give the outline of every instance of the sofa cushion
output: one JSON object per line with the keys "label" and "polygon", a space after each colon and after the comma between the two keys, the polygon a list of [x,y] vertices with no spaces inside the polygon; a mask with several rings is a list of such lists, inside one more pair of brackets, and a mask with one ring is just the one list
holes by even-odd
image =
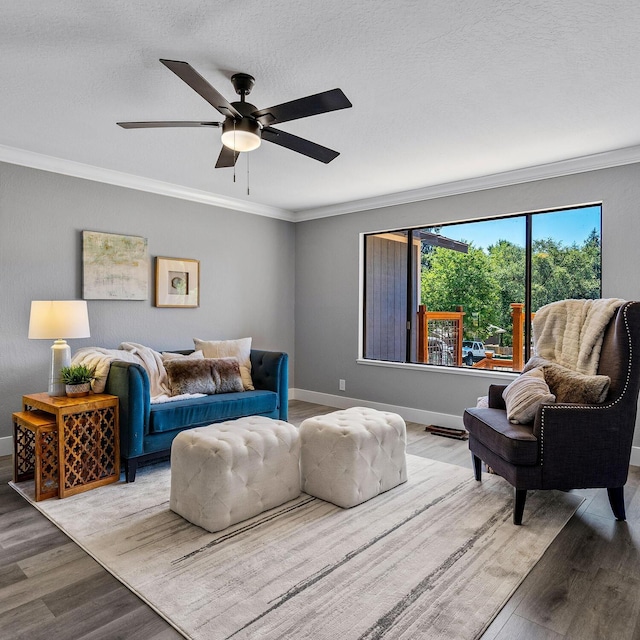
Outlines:
{"label": "sofa cushion", "polygon": [[238,393],[229,393],[203,396],[195,399],[183,400],[161,404],[151,405],[149,420],[149,434],[160,433],[209,424],[220,421],[233,419],[249,415],[268,415],[278,411],[278,393],[262,390],[255,390]]}
{"label": "sofa cushion", "polygon": [[500,409],[484,408],[470,408],[464,412],[464,424],[468,432],[489,449],[510,463],[517,465],[536,465],[538,457],[538,440],[533,434],[533,425],[511,423],[507,418],[506,411]]}

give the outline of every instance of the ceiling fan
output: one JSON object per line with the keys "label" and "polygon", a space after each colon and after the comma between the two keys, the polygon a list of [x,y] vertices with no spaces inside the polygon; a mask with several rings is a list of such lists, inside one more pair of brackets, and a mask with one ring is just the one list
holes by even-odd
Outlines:
{"label": "ceiling fan", "polygon": [[272,125],[336,110],[353,107],[344,93],[338,88],[263,109],[259,109],[244,100],[255,84],[255,78],[245,73],[236,73],[230,78],[236,92],[240,97],[240,101],[229,102],[190,65],[186,62],[160,59],[162,63],[199,94],[225,117],[224,122],[183,121],[117,122],[124,129],[174,127],[222,127],[222,148],[215,168],[233,167],[240,152],[250,151],[257,148],[263,139],[324,163],[329,163],[338,156],[339,152],[286,132],[276,129]]}

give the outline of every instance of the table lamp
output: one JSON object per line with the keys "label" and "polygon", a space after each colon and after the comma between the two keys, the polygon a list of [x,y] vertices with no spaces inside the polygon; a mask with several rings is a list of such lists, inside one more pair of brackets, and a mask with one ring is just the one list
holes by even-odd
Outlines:
{"label": "table lamp", "polygon": [[65,396],[65,385],[61,379],[61,368],[71,364],[71,350],[65,339],[70,338],[85,338],[90,336],[87,305],[86,301],[80,300],[58,300],[54,301],[31,301],[31,307],[28,339],[53,339],[54,343],[51,348],[51,365],[48,392],[49,396]]}

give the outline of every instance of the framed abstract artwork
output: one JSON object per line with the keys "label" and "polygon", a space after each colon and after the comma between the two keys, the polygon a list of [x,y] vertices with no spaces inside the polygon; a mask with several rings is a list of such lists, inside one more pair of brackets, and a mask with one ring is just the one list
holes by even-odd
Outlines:
{"label": "framed abstract artwork", "polygon": [[146,238],[141,237],[89,231],[82,231],[83,246],[82,253],[83,269],[83,296],[84,300],[95,299],[128,300],[148,300],[149,260]]}
{"label": "framed abstract artwork", "polygon": [[191,308],[199,306],[199,261],[191,259],[156,257],[155,307],[178,307]]}

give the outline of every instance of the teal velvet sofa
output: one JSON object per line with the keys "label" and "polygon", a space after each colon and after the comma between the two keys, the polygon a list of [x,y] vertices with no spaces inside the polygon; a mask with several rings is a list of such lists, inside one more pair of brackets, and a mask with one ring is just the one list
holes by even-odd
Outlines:
{"label": "teal velvet sofa", "polygon": [[[149,378],[144,368],[137,364],[117,360],[112,362],[106,382],[105,392],[119,397],[120,452],[127,482],[134,482],[138,465],[169,456],[173,439],[183,430],[247,416],[257,415],[286,421],[288,416],[288,354],[281,352],[273,352],[253,349],[250,354],[252,379],[255,389],[238,393],[227,393],[151,405]],[[178,351],[177,353],[188,354],[193,351]]]}

